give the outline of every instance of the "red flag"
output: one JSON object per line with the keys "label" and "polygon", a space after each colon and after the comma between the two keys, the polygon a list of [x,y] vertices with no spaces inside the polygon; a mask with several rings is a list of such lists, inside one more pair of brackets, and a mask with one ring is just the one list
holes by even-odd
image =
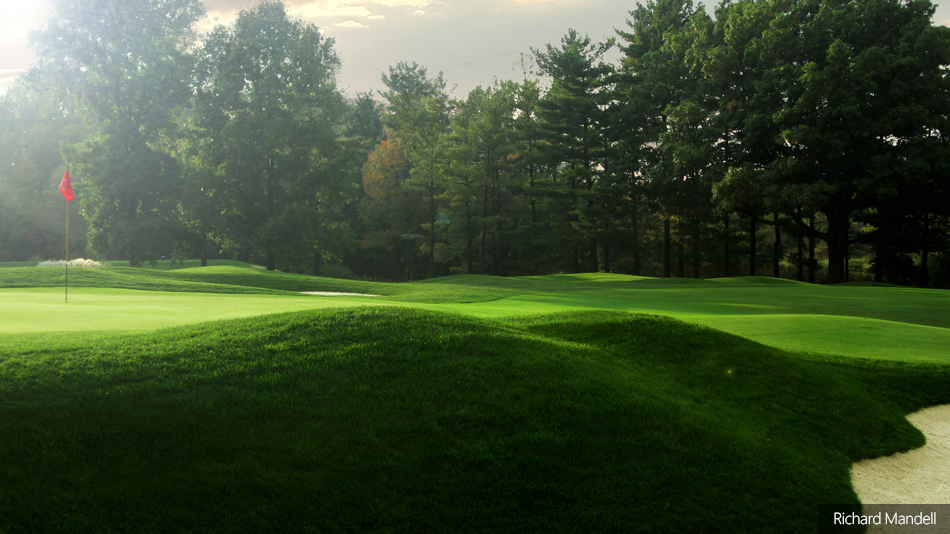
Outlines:
{"label": "red flag", "polygon": [[59,186],[59,190],[61,191],[67,202],[71,201],[74,197],[74,195],[72,187],[68,167],[65,173]]}

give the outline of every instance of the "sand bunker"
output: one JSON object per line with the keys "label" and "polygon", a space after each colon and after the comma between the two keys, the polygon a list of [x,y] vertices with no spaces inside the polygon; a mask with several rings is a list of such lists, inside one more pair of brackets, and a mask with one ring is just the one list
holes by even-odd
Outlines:
{"label": "sand bunker", "polygon": [[908,420],[925,434],[927,443],[921,448],[885,457],[860,461],[853,465],[851,475],[853,488],[863,504],[950,504],[950,405],[942,405],[924,409],[907,416]]}
{"label": "sand bunker", "polygon": [[368,294],[353,293],[339,292],[300,292],[303,294],[321,296],[348,296],[371,297],[379,297],[382,295]]}

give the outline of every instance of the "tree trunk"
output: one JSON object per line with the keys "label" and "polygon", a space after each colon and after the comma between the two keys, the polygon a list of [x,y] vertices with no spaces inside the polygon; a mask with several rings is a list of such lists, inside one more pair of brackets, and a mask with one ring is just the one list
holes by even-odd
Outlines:
{"label": "tree trunk", "polygon": [[[274,215],[274,180],[273,176],[274,162],[273,158],[268,158],[267,185],[267,206],[266,208],[267,222],[271,221]],[[273,253],[271,239],[268,237],[264,243],[266,257],[265,258],[265,264],[268,271],[275,271],[275,259]]]}
{"label": "tree trunk", "polygon": [[[130,267],[140,267],[141,263],[138,257],[136,246],[136,241],[135,236],[129,236],[128,251],[129,261]],[[134,226],[134,221],[136,220],[137,212],[137,201],[133,198],[126,208],[130,223],[130,226]]]}
{"label": "tree trunk", "polygon": [[782,254],[781,231],[779,224],[779,212],[774,212],[774,221],[775,239],[773,251],[773,278],[780,278],[780,262]]}
{"label": "tree trunk", "polygon": [[605,237],[603,241],[604,253],[604,270],[606,273],[610,273],[610,240],[606,236],[609,231],[609,218],[605,222]]}
{"label": "tree trunk", "polygon": [[536,212],[536,200],[533,195],[534,181],[533,166],[529,167],[530,177],[529,188],[532,192],[532,195],[530,203],[531,209],[531,217],[532,223],[538,223]]}
{"label": "tree trunk", "polygon": [[730,265],[731,261],[730,254],[730,222],[731,214],[726,214],[724,218],[724,273],[725,277],[730,277]]}
{"label": "tree trunk", "polygon": [[[493,173],[492,200],[492,214],[496,219],[495,230],[492,234],[493,275],[498,276],[503,276],[503,268],[502,264],[503,260],[501,250],[501,237],[500,233],[502,229],[501,217],[499,216],[501,212],[500,207],[499,188],[499,170],[495,169]],[[499,234],[496,241],[496,233]]]}
{"label": "tree trunk", "polygon": [[590,267],[592,272],[599,272],[598,255],[598,250],[597,241],[596,237],[591,237],[590,248]]}
{"label": "tree trunk", "polygon": [[[534,186],[535,171],[533,162],[528,165],[529,177],[529,188],[531,191],[531,209],[532,223],[536,223],[538,222],[536,214],[536,199],[533,192]],[[530,140],[528,144],[528,153],[530,154],[534,152],[534,140]]]}
{"label": "tree trunk", "polygon": [[848,248],[849,218],[847,215],[832,212],[826,213],[828,228],[828,238],[826,242],[828,249],[828,284],[834,284],[845,282],[845,256]]}
{"label": "tree trunk", "polygon": [[921,261],[919,277],[919,287],[923,288],[927,288],[930,286],[928,257],[929,257],[929,245],[930,223],[930,214],[926,214],[923,221],[922,236],[922,240]]}
{"label": "tree trunk", "polygon": [[798,264],[797,266],[798,274],[797,278],[799,282],[804,281],[804,247],[803,238],[800,234],[797,238],[797,253]]}
{"label": "tree trunk", "polygon": [[209,244],[206,236],[202,238],[202,243],[200,255],[200,261],[201,259],[200,267],[207,267],[208,259],[208,250]]}
{"label": "tree trunk", "polygon": [[633,243],[633,259],[634,263],[633,268],[633,273],[636,277],[641,275],[641,269],[640,246],[639,239],[638,216],[638,211],[635,206],[634,215],[632,221]]}
{"label": "tree trunk", "polygon": [[[808,241],[809,255],[809,268],[808,283],[815,283],[816,260],[815,259],[815,238],[813,235],[809,235]],[[809,229],[815,230],[814,215],[809,216]]]}
{"label": "tree trunk", "polygon": [[664,267],[663,278],[671,278],[671,271],[672,267],[671,262],[671,237],[670,220],[667,215],[664,219],[664,247],[663,251],[664,263]]}
{"label": "tree trunk", "polygon": [[430,230],[429,265],[427,278],[431,279],[435,277],[435,261],[434,254],[436,220],[435,195],[435,182],[434,177],[430,175],[430,188]]}
{"label": "tree trunk", "polygon": [[[507,273],[505,263],[505,258],[507,254],[506,246],[506,242],[504,238],[503,234],[499,233],[499,261],[498,259],[499,266],[499,276],[507,277]],[[499,232],[501,232],[501,228],[499,228]]]}
{"label": "tree trunk", "polygon": [[681,240],[677,240],[677,278],[685,278],[685,249],[684,245]]}
{"label": "tree trunk", "polygon": [[479,264],[479,270],[478,274],[484,275],[486,270],[485,266],[487,254],[486,249],[486,245],[487,231],[485,225],[485,220],[487,219],[488,209],[488,187],[484,187],[483,211],[483,215],[481,225],[481,242]]}
{"label": "tree trunk", "polygon": [[492,264],[492,276],[498,276],[498,254],[496,237],[496,233],[492,231],[491,236]]}
{"label": "tree trunk", "polygon": [[466,217],[467,250],[467,269],[466,274],[472,274],[473,267],[472,263],[473,251],[473,235],[471,218],[470,201],[465,201]]}
{"label": "tree trunk", "polygon": [[699,252],[700,232],[701,227],[699,219],[697,217],[694,222],[693,243],[692,251],[693,277],[696,279],[700,278],[700,256]]}
{"label": "tree trunk", "polygon": [[757,223],[754,215],[750,217],[750,276],[756,276],[756,257],[757,253],[756,248],[757,241],[756,243]]}
{"label": "tree trunk", "polygon": [[884,281],[883,276],[883,263],[885,256],[885,245],[884,230],[883,225],[876,232],[877,242],[876,240],[875,263],[875,276],[874,278],[875,282],[881,283]]}
{"label": "tree trunk", "polygon": [[478,275],[485,275],[486,250],[486,241],[487,233],[483,230],[481,236],[481,242],[480,251],[479,264]]}
{"label": "tree trunk", "polygon": [[850,247],[848,246],[845,250],[845,263],[844,276],[845,282],[850,282]]}

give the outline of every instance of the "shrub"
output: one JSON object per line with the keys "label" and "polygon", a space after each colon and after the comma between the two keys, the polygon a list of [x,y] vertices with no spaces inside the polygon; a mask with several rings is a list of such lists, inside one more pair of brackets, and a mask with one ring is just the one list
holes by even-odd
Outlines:
{"label": "shrub", "polygon": [[[78,259],[69,260],[69,266],[81,268],[95,268],[102,267],[103,264],[90,259],[76,258]],[[53,261],[53,260],[37,263],[37,267],[63,267],[67,265],[66,261],[60,260]]]}

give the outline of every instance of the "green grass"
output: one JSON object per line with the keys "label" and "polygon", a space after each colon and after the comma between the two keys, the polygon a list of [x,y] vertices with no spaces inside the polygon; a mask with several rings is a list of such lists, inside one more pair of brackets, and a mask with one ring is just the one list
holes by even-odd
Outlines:
{"label": "green grass", "polygon": [[95,288],[75,288],[70,291],[69,304],[64,304],[63,289],[44,288],[0,291],[0,350],[14,348],[22,343],[25,335],[38,339],[82,337],[87,333],[97,333],[101,335],[121,335],[201,322],[321,308],[366,305],[368,299],[342,297],[324,298],[303,297],[295,295],[267,295],[171,292],[151,291],[147,293],[117,289]]}
{"label": "green grass", "polygon": [[[170,260],[158,260],[155,265],[147,264],[142,265],[140,268],[145,270],[158,269],[167,270],[172,269],[191,268],[200,267],[200,260],[186,260],[182,263],[177,263],[173,265]],[[254,268],[263,269],[263,267],[255,266],[249,263],[232,260],[208,260],[208,266],[228,266],[244,268]],[[34,261],[20,261],[16,262],[0,262],[0,269],[4,268],[19,267],[35,267],[40,262]],[[99,263],[120,267],[129,267],[130,261],[121,261],[107,260]]]}
{"label": "green grass", "polygon": [[185,327],[70,347],[25,343],[0,361],[0,474],[0,528],[5,532],[583,532],[807,532],[822,521],[818,503],[856,503],[847,474],[852,461],[921,445],[923,437],[901,417],[904,412],[950,398],[947,367],[871,364],[860,366],[806,360],[728,334],[660,317],[601,312],[493,320],[400,308],[376,307],[309,311]]}
{"label": "green grass", "polygon": [[[471,532],[804,532],[818,530],[821,503],[856,503],[847,474],[853,461],[920,446],[924,438],[902,415],[924,406],[950,401],[950,293],[885,286],[816,286],[774,279],[668,280],[597,274],[502,279],[482,276],[458,276],[407,284],[382,284],[267,272],[244,264],[202,268],[70,270],[70,303],[62,303],[61,269],[0,268],[0,456],[0,532]],[[369,292],[383,297],[311,297],[300,291]]]}
{"label": "green grass", "polygon": [[[194,282],[184,278],[167,277],[165,271],[116,267],[112,268],[82,269],[78,268],[69,269],[68,284],[70,288],[98,288],[213,293],[241,293],[274,294],[285,292],[273,289],[202,282]],[[15,267],[0,270],[0,288],[31,288],[36,287],[63,288],[66,283],[66,273],[64,268],[52,267]]]}
{"label": "green grass", "polygon": [[[260,269],[222,266],[168,271],[115,268],[70,271],[73,305],[64,307],[49,290],[25,289],[62,287],[62,269],[16,268],[0,270],[0,287],[21,289],[17,292],[0,289],[0,347],[11,332],[54,332],[70,324],[106,331],[164,327],[204,321],[326,306],[329,299],[298,296],[300,291],[329,291],[384,295],[371,302],[457,312],[486,318],[577,310],[603,309],[662,315],[726,331],[784,350],[863,358],[947,362],[950,357],[950,292],[888,286],[819,286],[784,280],[745,277],[711,280],[641,278],[607,274],[563,275],[512,279],[467,275],[407,284],[386,284],[267,272]],[[112,297],[116,320],[96,321],[82,305],[82,294],[107,307]],[[243,297],[201,299],[197,293],[242,293]],[[334,305],[366,304],[366,299],[333,297]],[[96,295],[94,288],[142,289],[152,292],[112,292]],[[152,307],[171,310],[147,317]],[[188,293],[188,297],[154,292]],[[123,317],[137,324],[129,327]],[[44,322],[50,315],[58,320]]]}

